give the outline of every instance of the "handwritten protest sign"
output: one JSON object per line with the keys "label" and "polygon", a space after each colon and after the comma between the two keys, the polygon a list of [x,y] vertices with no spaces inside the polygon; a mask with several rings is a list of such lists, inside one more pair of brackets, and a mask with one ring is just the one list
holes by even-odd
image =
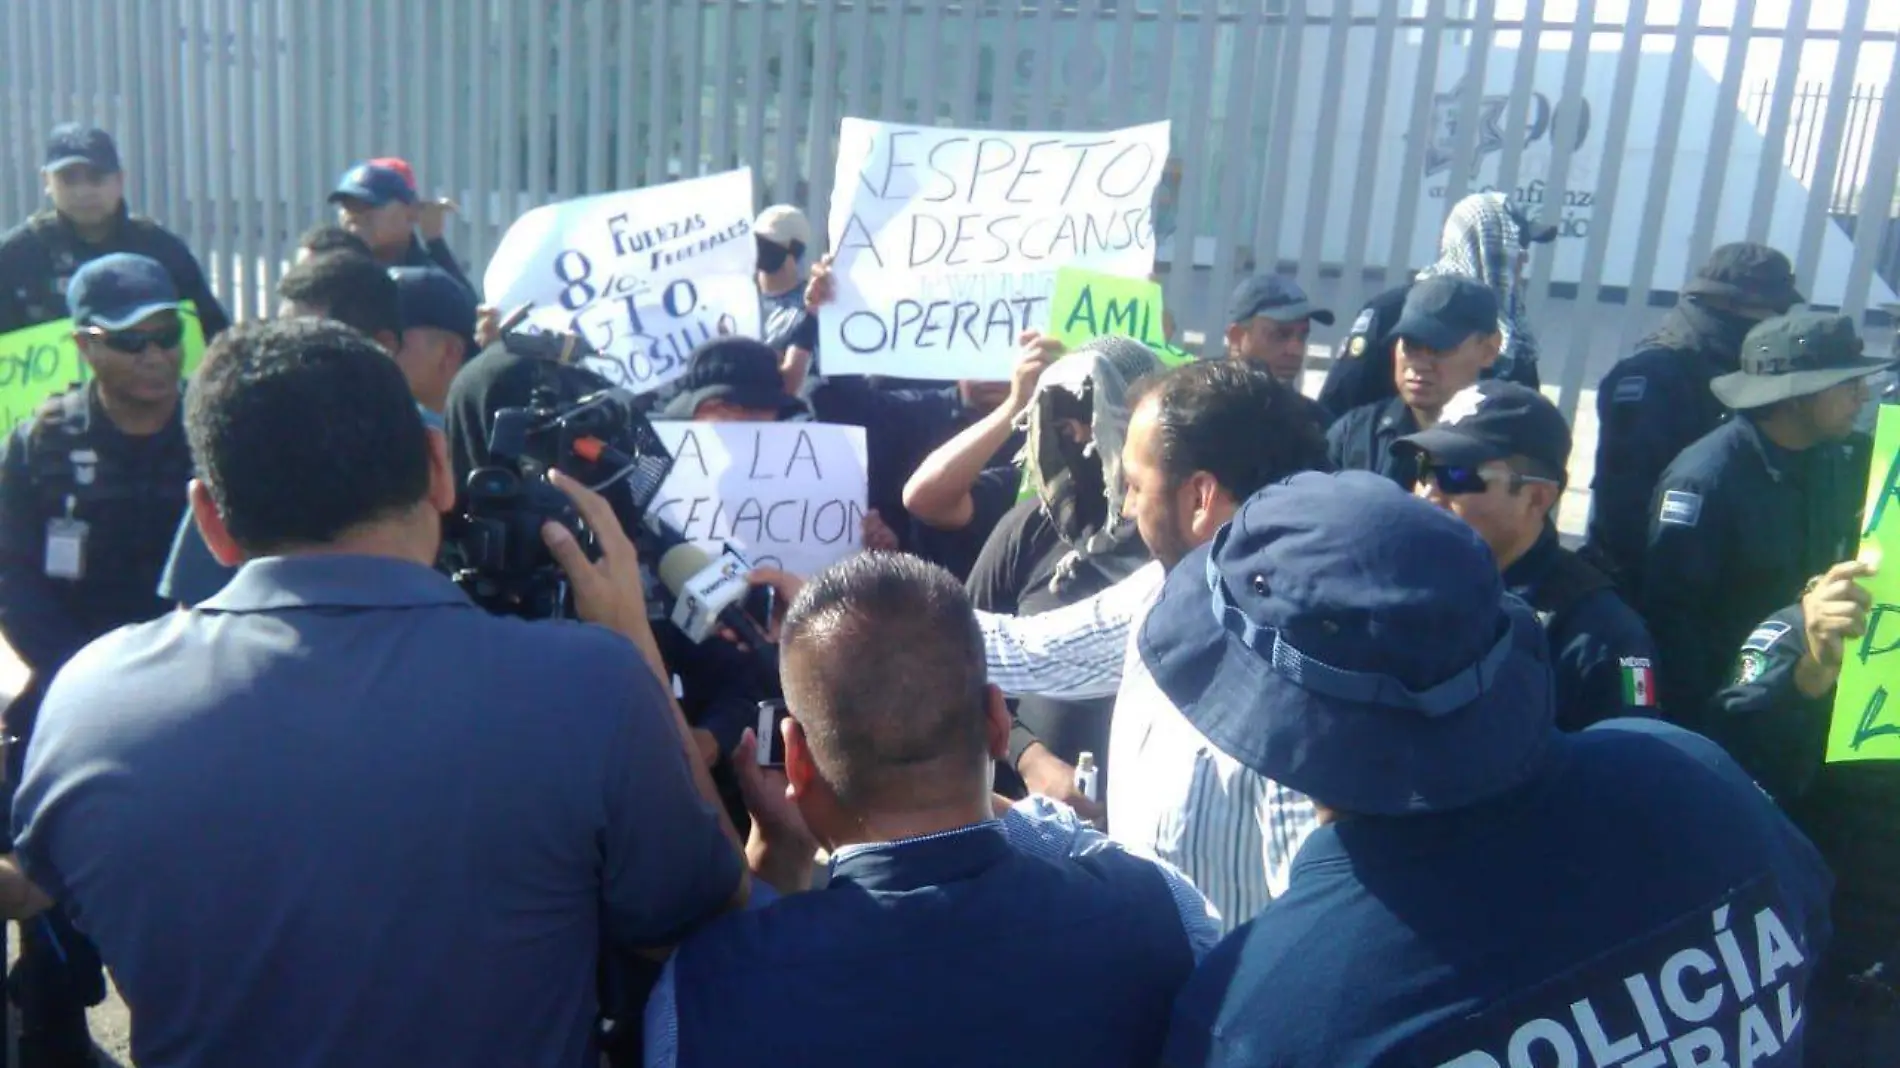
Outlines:
{"label": "handwritten protest sign", "polygon": [[[8,431],[32,415],[45,400],[74,384],[90,381],[90,369],[80,357],[71,319],[61,319],[0,335],[0,432]],[[179,307],[186,331],[181,344],[181,375],[189,376],[201,360],[206,345],[194,305],[187,301]]]}
{"label": "handwritten protest sign", "polygon": [[779,567],[808,576],[859,549],[866,504],[866,446],[863,428],[819,423],[659,422],[653,425],[677,461],[652,505],[654,513],[711,554],[727,543],[755,564]]}
{"label": "handwritten protest sign", "polygon": [[585,362],[615,383],[641,393],[654,389],[683,374],[692,348],[721,330],[751,337],[759,333],[760,308],[754,273],[757,252],[751,234],[753,187],[749,169],[646,188],[580,198],[538,208],[520,217],[504,236],[483,278],[487,303],[510,310],[532,301],[529,322],[544,329],[580,333],[599,351]]}
{"label": "handwritten protest sign", "polygon": [[1873,602],[1865,635],[1847,641],[1843,667],[1838,681],[1826,756],[1828,762],[1900,759],[1900,407],[1882,405],[1876,429],[1859,558],[1877,565],[1878,573],[1862,581]]}
{"label": "handwritten protest sign", "polygon": [[835,298],[820,314],[821,349],[826,372],[893,374],[912,378],[1005,380],[1015,360],[1017,335],[1026,328],[1046,329],[1057,268],[1074,264],[1125,276],[1145,276],[1153,267],[1152,195],[1168,155],[1169,125],[1165,122],[1100,133],[996,132],[895,124],[848,118],[842,124],[828,229],[838,283]]}
{"label": "handwritten protest sign", "polygon": [[1051,300],[1052,309],[1048,332],[1071,350],[1095,338],[1106,336],[1126,336],[1149,346],[1170,366],[1192,361],[1194,355],[1169,344],[1165,335],[1161,285],[1143,278],[1129,278],[1081,268],[1067,267],[1058,270]]}

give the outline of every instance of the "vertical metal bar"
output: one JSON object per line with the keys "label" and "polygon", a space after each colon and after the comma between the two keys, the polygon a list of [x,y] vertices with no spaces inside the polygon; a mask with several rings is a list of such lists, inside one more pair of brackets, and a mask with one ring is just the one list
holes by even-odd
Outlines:
{"label": "vertical metal bar", "polygon": [[848,117],[875,117],[875,106],[869,98],[869,52],[871,48],[871,34],[869,18],[869,0],[852,0],[852,16],[847,53],[848,72],[846,81],[847,93],[843,114]]}
{"label": "vertical metal bar", "polygon": [[150,132],[144,112],[150,100],[148,81],[149,69],[138,62],[133,45],[136,29],[136,13],[126,0],[108,0],[105,18],[110,30],[115,58],[107,79],[96,87],[107,94],[100,110],[111,114],[105,120],[112,128],[121,132],[123,154],[126,140],[130,142],[130,171],[126,177],[128,202],[139,206],[138,210],[149,211],[150,182],[145,164],[148,157]]}
{"label": "vertical metal bar", "polygon": [[[8,92],[8,106],[4,116],[5,130],[0,132],[0,145],[9,157],[23,161],[38,161],[38,155],[33,148],[29,97],[32,87],[28,70],[28,37],[26,4],[16,3],[0,5],[5,20],[6,69],[4,74]],[[33,176],[0,182],[0,201],[7,226],[33,212],[38,202],[37,162],[33,165]]]}
{"label": "vertical metal bar", "polygon": [[[717,20],[713,45],[714,67],[712,78],[713,110],[708,138],[708,151],[714,162],[714,170],[725,170],[735,153],[733,145],[735,121],[733,94],[738,77],[735,73],[735,58],[742,71],[748,98],[762,102],[762,62],[756,53],[736,56],[736,25],[738,14],[733,0],[715,0],[716,5],[708,16]],[[762,46],[764,25],[757,23],[747,46]]]}
{"label": "vertical metal bar", "polygon": [[553,199],[568,199],[578,192],[576,148],[583,131],[583,118],[579,112],[576,88],[578,53],[575,44],[575,8],[581,0],[560,0],[556,25],[558,36],[557,49],[551,57],[556,81],[553,120],[549,127],[554,138],[555,168]]}
{"label": "vertical metal bar", "polygon": [[[1041,61],[1032,64],[1031,96],[1028,117],[1028,128],[1039,130],[1050,129],[1050,105],[1054,70],[1063,64],[1059,47],[1066,43],[1072,50],[1079,39],[1079,34],[1057,34],[1055,27],[1056,4],[1044,2],[1038,5],[1038,16],[1034,34],[1032,53],[1040,53]],[[1256,15],[1259,8],[1249,5]]]}
{"label": "vertical metal bar", "polygon": [[1734,103],[1738,98],[1755,6],[1754,0],[1737,0],[1731,25],[1722,78],[1716,99],[1707,155],[1687,255],[1688,263],[1701,263],[1712,248],[1738,113]]}
{"label": "vertical metal bar", "polygon": [[327,4],[317,0],[317,13],[327,11],[330,15],[328,31],[317,35],[323,47],[323,62],[330,75],[328,140],[325,149],[325,179],[332,180],[347,164],[354,151],[347,132],[349,117],[356,116],[360,122],[367,111],[355,103],[353,90],[357,89],[357,79],[340,75],[347,58],[347,41],[352,23],[350,12],[342,0],[331,0]]}
{"label": "vertical metal bar", "polygon": [[1785,36],[1780,44],[1781,53],[1771,93],[1763,93],[1768,100],[1763,149],[1759,160],[1746,233],[1749,241],[1766,242],[1771,228],[1776,196],[1784,170],[1783,160],[1787,145],[1790,119],[1810,15],[1811,0],[1789,0]]}
{"label": "vertical metal bar", "polygon": [[776,117],[775,143],[773,155],[776,183],[773,200],[784,203],[795,203],[799,197],[801,181],[809,189],[810,176],[800,172],[796,138],[806,117],[805,108],[797,106],[803,97],[806,34],[802,6],[797,0],[788,0],[783,4],[784,26],[778,37],[780,49],[780,86],[773,103]]}
{"label": "vertical metal bar", "polygon": [[649,113],[649,138],[647,168],[647,185],[657,185],[667,180],[673,145],[669,135],[672,109],[668,93],[673,83],[670,43],[671,39],[671,16],[674,0],[654,0],[649,52],[650,60],[648,95]]}
{"label": "vertical metal bar", "polygon": [[1853,252],[1847,276],[1845,296],[1841,304],[1843,312],[1859,321],[1866,311],[1875,265],[1885,239],[1893,227],[1896,173],[1900,171],[1900,45],[1893,49],[1884,95],[1884,100],[1873,135],[1866,185],[1863,190],[1853,237]]}
{"label": "vertical metal bar", "polygon": [[547,202],[550,177],[549,140],[551,123],[548,102],[550,45],[544,4],[530,6],[525,37],[528,50],[526,99],[527,107],[522,129],[527,139],[527,170],[525,185],[530,206],[538,206]]}
{"label": "vertical metal bar", "polygon": [[52,121],[56,123],[70,121],[95,121],[95,116],[81,115],[76,112],[72,94],[72,65],[69,53],[77,43],[73,40],[71,4],[55,2],[51,6],[47,43],[50,60],[50,80],[43,84],[50,100]]}
{"label": "vertical metal bar", "polygon": [[[495,177],[495,130],[507,128],[492,118],[488,72],[494,68],[491,52],[493,9],[490,0],[480,0],[468,21],[469,41],[462,68],[470,73],[467,81],[471,115],[491,117],[490,121],[479,121],[468,124],[468,151],[457,178],[469,192],[462,207],[470,229],[466,252],[471,266],[471,276],[480,287],[480,276],[493,249],[498,211],[491,211],[491,198],[499,203],[506,189]],[[497,204],[505,211],[505,201]]]}
{"label": "vertical metal bar", "polygon": [[938,118],[940,54],[943,50],[940,44],[943,40],[943,2],[925,5],[925,23],[922,38],[922,74],[918,87],[918,104],[915,121],[925,125],[937,125]]}
{"label": "vertical metal bar", "polygon": [[1849,0],[1839,44],[1825,118],[1818,146],[1815,170],[1809,183],[1809,195],[1795,261],[1796,277],[1810,286],[1818,268],[1826,228],[1833,225],[1828,216],[1829,196],[1838,168],[1850,94],[1868,16],[1868,0]]}
{"label": "vertical metal bar", "polygon": [[1489,56],[1495,34],[1496,0],[1478,0],[1476,20],[1471,32],[1465,72],[1461,84],[1451,164],[1445,180],[1445,192],[1440,202],[1448,209],[1469,194],[1481,122],[1481,108]]}
{"label": "vertical metal bar", "polygon": [[[1250,162],[1261,156],[1248,137],[1252,109],[1246,105],[1258,96],[1254,87],[1255,57],[1261,45],[1262,10],[1259,5],[1247,5],[1231,39],[1231,55],[1222,139],[1226,145],[1224,165],[1219,167],[1220,178],[1214,189],[1214,218],[1238,220],[1245,179],[1251,169]],[[1239,226],[1212,226],[1216,248],[1207,292],[1219,298],[1229,292],[1244,236]],[[1255,243],[1251,251],[1260,270],[1272,270],[1272,248]],[[1289,115],[1285,99],[1276,96],[1270,103],[1278,113],[1272,122],[1276,132]],[[1275,157],[1267,156],[1263,169],[1268,173],[1283,172]],[[1224,323],[1207,323],[1211,337]],[[1226,302],[1216,299],[1209,304],[1224,309]],[[1271,212],[1277,215],[1281,205],[1275,201]],[[1211,72],[1215,66],[1210,62],[1205,68]]]}
{"label": "vertical metal bar", "polygon": [[[1561,224],[1567,202],[1571,164],[1583,120],[1585,78],[1591,55],[1592,34],[1588,28],[1595,23],[1595,0],[1580,0],[1570,34],[1570,46],[1566,54],[1560,98],[1551,120],[1552,151],[1546,181],[1547,197],[1538,214],[1545,223]],[[1584,361],[1569,361],[1561,370],[1558,403],[1567,416],[1573,414],[1580,395]],[[1555,255],[1534,257],[1528,293],[1549,295]]]}
{"label": "vertical metal bar", "polygon": [[[1305,222],[1300,249],[1299,276],[1310,284],[1318,279],[1324,252],[1324,239],[1329,227],[1330,192],[1337,179],[1334,168],[1339,137],[1321,135],[1317,138],[1306,185]],[[1335,3],[1327,32],[1326,59],[1321,81],[1320,101],[1336,102],[1342,99],[1351,11],[1350,4]],[[1294,29],[1304,33],[1303,26]]]}
{"label": "vertical metal bar", "polygon": [[1021,106],[1017,83],[1017,63],[1019,46],[1020,0],[1000,0],[1000,13],[1003,20],[1003,40],[997,51],[992,88],[992,113],[989,117],[989,126],[1022,129],[1026,116]]}
{"label": "vertical metal bar", "polygon": [[[1390,69],[1397,25],[1397,6],[1381,4],[1376,28],[1365,108],[1365,125],[1361,133],[1359,154],[1352,170],[1352,192],[1342,279],[1347,294],[1363,288],[1365,258],[1370,227],[1371,199],[1380,176],[1379,156],[1390,81]],[[1402,269],[1411,265],[1399,263],[1394,269]]]}
{"label": "vertical metal bar", "polygon": [[1504,119],[1505,132],[1499,167],[1498,185],[1509,196],[1515,197],[1521,178],[1520,170],[1523,150],[1525,146],[1529,104],[1534,88],[1535,70],[1540,57],[1539,43],[1544,23],[1544,0],[1530,0],[1525,15],[1511,92]]}
{"label": "vertical metal bar", "polygon": [[[586,178],[579,192],[586,194],[597,194],[608,190],[609,152],[609,131],[614,129],[615,110],[608,101],[606,88],[608,63],[606,46],[609,36],[608,21],[612,4],[607,0],[589,0],[586,24],[588,88],[584,127],[571,135],[579,138],[586,151]],[[631,54],[615,54],[615,63],[624,66],[632,61]]]}
{"label": "vertical metal bar", "polygon": [[[155,47],[160,52],[165,88],[163,125],[155,132],[169,149],[163,156],[165,217],[168,227],[189,237],[189,220],[186,200],[189,160],[189,152],[176,150],[188,139],[188,125],[185,120],[185,79],[181,71],[184,50],[180,40],[183,29],[183,17],[178,0],[162,0],[161,18],[154,30]],[[202,251],[194,245],[194,255]],[[141,7],[150,11],[150,4]]]}
{"label": "vertical metal bar", "polygon": [[612,189],[632,189],[641,184],[636,177],[636,137],[635,110],[638,99],[635,64],[640,61],[635,46],[636,40],[635,27],[641,20],[639,16],[650,8],[643,0],[628,0],[617,5],[603,4],[603,8],[612,7],[617,13],[617,46],[614,50],[617,74],[614,93],[608,112],[617,119],[616,155]]}
{"label": "vertical metal bar", "polygon": [[1428,0],[1412,99],[1412,107],[1405,146],[1398,168],[1399,188],[1393,233],[1387,265],[1395,269],[1410,267],[1413,253],[1420,185],[1429,139],[1431,110],[1435,93],[1438,59],[1446,18],[1443,0]]}
{"label": "vertical metal bar", "polygon": [[[1268,148],[1263,156],[1248,152],[1259,172],[1254,235],[1256,270],[1277,273],[1281,259],[1297,259],[1298,248],[1285,249],[1281,231],[1286,215],[1293,155],[1290,146],[1298,118],[1306,13],[1306,0],[1288,0],[1284,26],[1276,33],[1278,48],[1268,54],[1267,69],[1274,69],[1275,58],[1280,77],[1270,102],[1270,127]],[[1246,15],[1249,22],[1257,19],[1257,13],[1250,7]]]}
{"label": "vertical metal bar", "polygon": [[[243,289],[237,306],[244,310],[235,314],[248,318],[257,316],[265,283],[260,275],[262,195],[275,197],[278,191],[268,164],[268,152],[253,150],[232,153],[237,158],[236,245],[239,252]],[[278,63],[260,64],[256,46],[259,3],[243,3],[237,8],[236,41],[236,67],[240,78],[249,84],[239,94],[239,136],[232,144],[256,146],[257,150],[269,145],[260,113],[260,104],[268,105],[274,98]],[[259,175],[260,164],[264,165],[264,176]]]}
{"label": "vertical metal bar", "polygon": [[961,0],[962,47],[959,53],[960,66],[958,88],[952,103],[952,116],[955,124],[964,127],[974,126],[977,121],[977,103],[981,54],[980,18],[982,0]]}
{"label": "vertical metal bar", "polygon": [[[1168,303],[1178,304],[1185,299],[1188,274],[1196,265],[1196,244],[1206,225],[1201,217],[1204,200],[1203,190],[1211,185],[1205,163],[1209,158],[1206,148],[1211,102],[1212,77],[1196,77],[1188,114],[1197,118],[1191,124],[1185,158],[1187,162],[1175,240],[1174,259],[1167,286]],[[1220,20],[1212,5],[1203,5],[1197,15],[1199,45],[1196,53],[1198,70],[1212,73],[1217,63],[1216,49]],[[1171,6],[1178,14],[1179,0],[1173,0]],[[1216,254],[1231,252],[1216,245]],[[1195,164],[1203,164],[1197,173]]]}
{"label": "vertical metal bar", "polygon": [[687,5],[684,43],[686,66],[681,105],[682,131],[682,178],[708,173],[702,150],[702,128],[705,120],[704,35],[705,10],[697,0]]}
{"label": "vertical metal bar", "polygon": [[44,141],[55,124],[50,75],[48,68],[52,59],[49,49],[50,33],[48,3],[28,4],[27,46],[28,68],[28,99],[31,103],[30,112],[31,131],[28,135],[28,145]]}
{"label": "vertical metal bar", "polygon": [[399,9],[385,11],[380,4],[372,6],[371,19],[361,28],[373,31],[372,46],[379,43],[383,50],[383,62],[372,71],[365,71],[380,86],[386,102],[380,113],[376,127],[376,140],[368,153],[373,156],[393,155],[408,159],[411,150],[403,141],[408,89],[407,82],[413,67],[403,48],[411,43],[404,40],[400,30],[401,13]]}
{"label": "vertical metal bar", "polygon": [[[766,54],[769,8],[762,0],[753,0],[749,38],[746,51],[746,142],[738,159],[715,158],[714,171],[724,171],[741,162],[753,169],[755,188],[763,188],[766,181],[764,148],[768,71]],[[727,53],[734,51],[730,46],[738,13],[728,0],[722,5],[726,26],[725,33],[728,46],[720,50]],[[730,125],[730,111],[718,118],[722,124]]]}
{"label": "vertical metal bar", "polygon": [[[1662,106],[1656,113],[1656,148],[1648,185],[1643,194],[1642,218],[1625,307],[1644,308],[1650,298],[1654,277],[1655,259],[1663,231],[1662,221],[1668,204],[1684,102],[1691,73],[1696,67],[1693,48],[1699,23],[1701,0],[1683,0],[1665,83]],[[1624,316],[1623,341],[1627,344],[1637,332],[1651,328],[1643,315]],[[1665,281],[1673,290],[1686,279],[1672,278]]]}
{"label": "vertical metal bar", "polygon": [[[1116,6],[1112,49],[1108,72],[1109,77],[1107,100],[1111,105],[1132,100],[1133,47],[1135,4],[1121,3]],[[1145,114],[1135,113],[1142,118],[1153,118],[1157,113],[1154,109]],[[1158,109],[1158,114],[1165,115],[1165,100],[1164,108]]]}
{"label": "vertical metal bar", "polygon": [[818,0],[813,52],[814,76],[806,149],[806,172],[809,177],[806,210],[809,218],[818,222],[818,241],[822,249],[829,249],[828,208],[834,171],[834,132],[838,125],[837,72],[838,38],[836,0]]}
{"label": "vertical metal bar", "polygon": [[914,119],[908,112],[904,77],[909,31],[908,5],[902,0],[892,0],[884,12],[883,62],[879,111],[882,117],[892,122],[910,122]]}

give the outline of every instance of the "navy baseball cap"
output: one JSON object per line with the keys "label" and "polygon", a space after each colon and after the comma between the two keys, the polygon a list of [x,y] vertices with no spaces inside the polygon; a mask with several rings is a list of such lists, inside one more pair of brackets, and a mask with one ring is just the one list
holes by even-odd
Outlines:
{"label": "navy baseball cap", "polygon": [[805,405],[785,391],[776,350],[755,339],[736,336],[719,336],[701,343],[691,353],[688,369],[680,384],[680,392],[662,409],[664,419],[691,419],[704,401],[719,399],[741,408],[775,411],[780,419],[805,411]]}
{"label": "navy baseball cap", "polygon": [[1555,733],[1553,684],[1547,640],[1529,606],[1506,592],[1492,553],[1469,525],[1370,471],[1303,473],[1253,494],[1210,544],[1197,549],[1172,570],[1137,639],[1140,655],[1158,686],[1193,725],[1222,751],[1258,773],[1346,813],[1404,815],[1456,809],[1490,799],[1525,782],[1538,768]]}
{"label": "navy baseball cap", "polygon": [[374,207],[380,207],[392,202],[411,204],[418,202],[418,195],[412,182],[396,168],[374,162],[365,162],[354,165],[339,178],[337,185],[328,198],[331,203],[344,199],[352,199],[362,201]]}
{"label": "navy baseball cap", "polygon": [[1235,290],[1230,303],[1230,324],[1240,324],[1259,316],[1282,322],[1311,319],[1325,325],[1332,325],[1335,321],[1334,313],[1327,309],[1313,307],[1306,293],[1294,280],[1274,274],[1258,274],[1243,280]]}
{"label": "navy baseball cap", "polygon": [[114,141],[106,131],[99,127],[67,122],[58,126],[52,131],[47,144],[43,166],[44,172],[56,172],[74,165],[87,165],[102,174],[118,173],[122,167]]}
{"label": "navy baseball cap", "polygon": [[1425,453],[1443,465],[1473,467],[1494,460],[1521,455],[1544,469],[1552,477],[1563,478],[1572,446],[1571,429],[1556,406],[1535,389],[1500,379],[1489,379],[1468,386],[1447,400],[1435,427],[1397,439],[1390,447],[1394,455]]}
{"label": "navy baseball cap", "polygon": [[1399,319],[1387,338],[1413,341],[1439,352],[1455,349],[1473,335],[1499,332],[1499,305],[1496,293],[1482,282],[1456,275],[1432,275],[1417,281],[1407,292]]}
{"label": "navy baseball cap", "polygon": [[474,330],[478,309],[474,295],[459,281],[437,267],[395,267],[388,272],[398,285],[403,328],[422,327],[443,330],[463,340],[469,359],[476,353]]}
{"label": "navy baseball cap", "polygon": [[127,328],[154,314],[179,309],[179,300],[173,279],[160,263],[147,257],[130,253],[113,253],[92,260],[80,267],[69,282],[67,296],[72,318],[76,326],[116,330]]}

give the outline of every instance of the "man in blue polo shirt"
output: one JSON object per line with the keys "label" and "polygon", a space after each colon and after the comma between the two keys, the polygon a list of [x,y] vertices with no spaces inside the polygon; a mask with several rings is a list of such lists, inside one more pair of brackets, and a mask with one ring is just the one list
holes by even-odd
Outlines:
{"label": "man in blue polo shirt", "polygon": [[1506,594],[1492,556],[1470,526],[1372,475],[1302,475],[1256,494],[1212,544],[1175,567],[1138,641],[1156,682],[1217,748],[1315,800],[1323,819],[1294,862],[1288,892],[1217,947],[1182,993],[1163,1062],[1173,1067],[1273,1065],[1277,1068],[1801,1065],[1803,996],[1828,933],[1829,876],[1816,851],[1714,743],[1656,720],[1616,719],[1567,736],[1554,733],[1548,646],[1528,605]]}
{"label": "man in blue polo shirt", "polygon": [[18,854],[0,865],[0,898],[14,915],[32,910],[20,876],[70,906],[76,926],[93,938],[133,1013],[133,1055],[140,1065],[497,1065],[572,1068],[594,1065],[596,955],[603,938],[627,949],[667,945],[744,894],[744,872],[704,770],[686,757],[685,727],[660,685],[636,559],[605,500],[564,482],[603,551],[592,565],[567,529],[550,524],[542,534],[573,582],[579,614],[604,625],[532,623],[486,614],[433,569],[442,511],[454,499],[445,442],[419,420],[401,373],[378,347],[336,322],[300,320],[235,327],[212,347],[189,396],[186,423],[199,478],[191,483],[191,511],[221,561],[246,561],[229,586],[200,606],[100,638],[67,664],[48,691],[13,812]]}

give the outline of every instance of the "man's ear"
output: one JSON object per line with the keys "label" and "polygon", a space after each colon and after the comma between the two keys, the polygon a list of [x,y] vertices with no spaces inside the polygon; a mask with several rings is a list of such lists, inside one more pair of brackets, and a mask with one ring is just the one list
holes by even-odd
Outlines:
{"label": "man's ear", "polygon": [[818,779],[818,772],[801,725],[793,718],[786,716],[779,722],[784,751],[788,798],[794,801],[810,796]]}
{"label": "man's ear", "polygon": [[1484,356],[1480,365],[1480,369],[1487,369],[1493,366],[1501,355],[1503,340],[1501,332],[1494,332],[1486,338],[1483,346]]}
{"label": "man's ear", "polygon": [[449,457],[447,437],[443,431],[431,427],[425,431],[428,442],[430,473],[428,499],[435,512],[446,514],[454,508],[457,494],[453,465]]}
{"label": "man's ear", "polygon": [[244,554],[230,534],[205,483],[201,479],[193,478],[188,485],[189,506],[195,524],[212,556],[225,567],[236,567],[244,561]]}
{"label": "man's ear", "polygon": [[1225,330],[1226,354],[1230,356],[1235,354],[1246,331],[1246,327],[1241,324],[1230,324]]}
{"label": "man's ear", "polygon": [[1198,540],[1210,539],[1225,520],[1230,511],[1222,506],[1228,498],[1213,474],[1198,470],[1187,479],[1183,487],[1188,499],[1191,530]]}
{"label": "man's ear", "polygon": [[1012,722],[1006,701],[1000,688],[994,684],[987,684],[985,688],[986,735],[989,753],[993,760],[1008,762],[1009,745]]}

